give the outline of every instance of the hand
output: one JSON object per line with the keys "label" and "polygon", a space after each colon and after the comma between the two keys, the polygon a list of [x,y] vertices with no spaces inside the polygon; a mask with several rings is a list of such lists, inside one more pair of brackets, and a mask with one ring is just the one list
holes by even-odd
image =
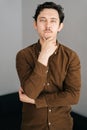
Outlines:
{"label": "hand", "polygon": [[53,38],[47,38],[49,39],[44,38],[44,41],[41,45],[41,51],[39,56],[38,59],[39,62],[47,66],[48,60],[50,56],[54,53],[57,48],[56,41],[55,42]]}
{"label": "hand", "polygon": [[26,95],[21,87],[20,86],[19,93],[19,97],[20,101],[27,103],[35,104],[35,100],[30,98]]}
{"label": "hand", "polygon": [[47,38],[48,39],[44,38],[44,41],[42,45],[41,46],[41,54],[47,56],[48,58],[53,54],[57,47],[56,42],[57,41],[53,41],[55,40],[51,37]]}

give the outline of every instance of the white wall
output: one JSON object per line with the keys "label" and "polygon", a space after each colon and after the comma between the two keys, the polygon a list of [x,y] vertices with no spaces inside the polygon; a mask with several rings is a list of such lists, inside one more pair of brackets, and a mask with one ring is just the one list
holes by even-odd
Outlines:
{"label": "white wall", "polygon": [[[67,0],[63,1],[59,0],[54,0],[54,2],[55,2],[62,5],[64,8],[65,15],[64,28],[59,35],[58,39],[64,44],[70,47],[76,51],[77,51],[78,54],[80,58],[81,62],[82,69],[81,67],[82,75],[82,84],[80,100],[78,105],[73,106],[73,110],[85,116],[87,116],[87,100],[86,102],[87,96],[87,62],[86,58],[87,46],[87,41],[86,37],[87,33],[87,0]],[[46,0],[28,1],[30,0],[22,0],[22,12],[23,30],[23,47],[27,46],[37,41],[38,37],[38,36],[33,28],[33,20],[32,15],[33,17],[36,8],[38,4],[42,3]],[[49,1],[51,0],[47,0],[45,1]]]}
{"label": "white wall", "polygon": [[17,52],[22,46],[22,26],[21,21],[22,23],[21,12],[21,0],[0,0],[0,95],[10,93],[18,90],[19,83],[18,80],[15,67],[15,57]]}

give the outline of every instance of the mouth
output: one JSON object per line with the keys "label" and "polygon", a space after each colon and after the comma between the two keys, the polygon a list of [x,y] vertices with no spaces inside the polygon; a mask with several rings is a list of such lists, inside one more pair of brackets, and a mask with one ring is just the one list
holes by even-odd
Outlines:
{"label": "mouth", "polygon": [[52,33],[52,31],[50,30],[46,30],[43,32],[48,33]]}

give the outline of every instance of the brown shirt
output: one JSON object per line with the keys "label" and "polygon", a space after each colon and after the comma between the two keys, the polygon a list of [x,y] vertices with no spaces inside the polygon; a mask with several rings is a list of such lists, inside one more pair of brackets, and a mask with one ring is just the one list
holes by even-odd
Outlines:
{"label": "brown shirt", "polygon": [[23,103],[22,116],[22,130],[72,130],[73,123],[72,119],[70,115],[71,109],[71,105],[77,104],[79,99],[80,93],[81,82],[80,67],[80,63],[79,59],[77,55],[74,51],[63,45],[59,43],[56,43],[60,46],[58,48],[54,53],[54,54],[50,56],[48,63],[48,66],[45,66],[39,62],[37,60],[39,54],[41,49],[40,42],[33,44],[30,46],[25,48],[18,52],[16,59],[16,66],[21,85],[23,89],[27,96],[31,98],[35,99],[36,104],[34,105],[26,103]]}

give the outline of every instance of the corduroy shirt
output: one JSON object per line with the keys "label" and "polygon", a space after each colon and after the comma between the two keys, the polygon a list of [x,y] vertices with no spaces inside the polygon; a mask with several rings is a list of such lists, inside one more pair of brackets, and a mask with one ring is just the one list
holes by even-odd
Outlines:
{"label": "corduroy shirt", "polygon": [[38,40],[38,42],[27,47],[21,50],[17,53],[16,60],[16,66],[21,85],[26,95],[35,100],[35,104],[23,103],[22,114],[22,126],[21,130],[72,130],[73,124],[73,120],[70,114],[71,110],[71,105],[77,104],[79,100],[81,84],[81,75],[80,68],[81,70],[80,61],[78,55],[71,49],[57,42],[58,46],[57,50],[50,56],[48,63],[48,65],[46,66],[37,61],[40,52],[41,50],[41,46],[39,42]]}

